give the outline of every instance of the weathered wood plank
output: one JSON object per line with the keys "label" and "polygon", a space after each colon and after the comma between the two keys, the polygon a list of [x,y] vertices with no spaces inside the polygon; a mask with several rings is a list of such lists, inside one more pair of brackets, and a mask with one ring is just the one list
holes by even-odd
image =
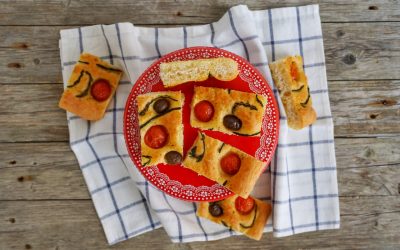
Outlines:
{"label": "weathered wood plank", "polygon": [[335,150],[338,169],[345,169],[361,167],[373,167],[386,165],[394,165],[400,163],[400,137],[388,137],[384,138],[335,138]]}
{"label": "weathered wood plank", "polygon": [[[90,199],[87,189],[77,162],[67,143],[20,143],[14,144],[2,143],[0,147],[0,191],[0,200],[77,199]],[[400,137],[395,138],[381,138],[377,139],[369,138],[344,139],[340,138],[336,139],[336,147],[338,171],[339,195],[344,196],[400,196],[398,189],[400,177]]]}
{"label": "weathered wood plank", "polygon": [[[393,69],[393,65],[400,65],[400,41],[398,37],[400,30],[400,23],[328,23],[323,25],[328,80],[371,79],[400,79],[400,71]],[[0,83],[58,83],[62,82],[58,43],[59,35],[59,30],[65,28],[59,26],[29,27],[20,27],[0,26],[0,51]]]}
{"label": "weathered wood plank", "polygon": [[379,134],[400,134],[400,81],[336,81],[334,82],[329,82],[329,93],[332,113],[334,117],[335,131],[335,136],[371,136]]}
{"label": "weathered wood plank", "polygon": [[60,83],[62,82],[61,67],[59,52],[58,50],[43,50],[11,49],[0,49],[0,82],[5,83],[46,83],[55,82]]}
{"label": "weathered wood plank", "polygon": [[[7,168],[17,168],[42,167],[53,167],[59,169],[67,168],[73,166],[77,166],[77,161],[72,151],[71,150],[68,142],[46,142],[44,143],[0,143],[0,169]],[[375,150],[376,153],[380,152],[379,150]],[[376,161],[380,162],[383,158]]]}
{"label": "weathered wood plank", "polygon": [[[131,1],[127,0],[111,1],[64,1],[3,1],[0,16],[0,23],[4,25],[46,25],[50,24],[57,25],[71,25],[120,22],[125,21],[141,24],[164,24],[171,23],[175,24],[200,23],[207,23],[215,20],[222,16],[227,10],[231,6],[243,3],[243,1],[236,0],[230,1],[226,0],[210,1],[176,1],[172,0],[150,1]],[[263,1],[252,0],[244,2],[253,10],[289,6],[297,6],[315,3],[320,3],[321,17],[324,22],[385,21],[400,21],[400,16],[397,11],[398,1],[391,1],[387,0],[378,2],[370,0],[359,2],[342,0],[338,1],[331,0],[322,2],[314,0],[302,1],[289,0],[281,1]],[[82,10],[91,13],[82,15]]]}
{"label": "weathered wood plank", "polygon": [[400,164],[396,165],[375,167],[361,167],[353,169],[338,169],[338,174],[339,196],[352,196],[356,195],[365,196],[396,196],[398,197],[393,199],[400,199],[400,193],[398,189],[400,182]]}
{"label": "weathered wood plank", "polygon": [[[243,236],[233,237],[217,241],[182,244],[174,244],[170,242],[164,230],[160,229],[123,242],[112,248],[119,249],[216,249],[257,249],[261,246],[266,249],[298,248],[300,243],[302,248],[327,248],[344,249],[365,247],[375,249],[400,247],[398,239],[398,229],[400,225],[400,209],[398,201],[390,197],[382,197],[378,199],[373,197],[358,197],[340,198],[342,216],[341,229],[302,234],[290,237],[272,239],[271,234],[265,234],[260,242],[247,239]],[[87,249],[104,249],[108,248],[104,235],[92,205],[91,201],[75,201],[0,201],[0,249],[7,249],[14,248],[21,249],[28,245],[33,249],[78,249],[83,246]]]}
{"label": "weathered wood plank", "polygon": [[54,112],[41,111],[37,112],[32,110],[25,113],[20,113],[14,114],[10,112],[0,114],[0,125],[4,126],[0,135],[0,141],[14,142],[19,141],[68,141],[68,130],[66,116],[65,112],[61,110]]}
{"label": "weathered wood plank", "polygon": [[389,73],[395,71],[393,65],[400,63],[400,42],[398,38],[400,30],[400,23],[358,23],[356,24],[348,23],[346,24],[323,24],[322,27],[324,37],[324,41],[328,80],[373,79],[399,79],[400,73]]}
{"label": "weathered wood plank", "polygon": [[[394,135],[400,135],[400,111],[399,107],[400,101],[400,81],[331,81],[329,84],[331,105],[335,127],[335,136],[361,136]],[[0,125],[2,129],[0,136],[0,142],[27,141],[68,141],[68,131],[65,112],[56,106],[63,90],[61,84],[40,84],[32,85],[28,84],[18,85],[2,85],[2,95],[0,95]]]}
{"label": "weathered wood plank", "polygon": [[0,177],[1,182],[0,187],[1,192],[0,196],[0,200],[31,200],[54,199],[90,199],[87,189],[87,187],[83,179],[82,173],[77,163],[75,165],[63,167],[47,166],[41,166],[18,168],[19,167],[4,168],[0,169],[1,176]]}

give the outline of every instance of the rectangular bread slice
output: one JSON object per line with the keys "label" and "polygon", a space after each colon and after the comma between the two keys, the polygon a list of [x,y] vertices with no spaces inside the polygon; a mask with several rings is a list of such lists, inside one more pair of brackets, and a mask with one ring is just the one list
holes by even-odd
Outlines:
{"label": "rectangular bread slice", "polygon": [[[208,136],[203,133],[199,132],[199,134],[183,162],[183,166],[192,170],[224,186],[233,192],[244,198],[248,197],[266,164],[250,155],[232,146],[221,141]],[[227,174],[221,167],[221,160],[229,154],[236,154],[240,160],[240,169],[234,174]]]}
{"label": "rectangular bread slice", "polygon": [[[83,53],[74,67],[66,88],[63,93],[59,103],[59,107],[77,115],[86,120],[100,120],[104,115],[106,109],[118,86],[122,71],[116,68],[112,65],[102,60],[98,57],[87,53]],[[111,90],[107,99],[105,100],[97,100],[92,96],[91,87],[98,80],[106,80],[109,84]]]}
{"label": "rectangular bread slice", "polygon": [[[234,195],[224,200],[215,202],[203,202],[199,203],[197,210],[197,215],[219,224],[221,224],[243,234],[252,239],[259,240],[261,239],[266,222],[271,213],[271,205],[264,202],[255,198],[251,197],[254,201],[254,205],[251,211],[245,214],[240,213],[236,208],[235,203],[238,196]],[[214,206],[217,205],[222,211],[221,215],[215,216],[209,212],[214,209],[209,206]]]}
{"label": "rectangular bread slice", "polygon": [[202,59],[183,61],[177,61],[165,63],[160,63],[160,77],[163,83],[164,87],[168,88],[188,82],[192,81],[197,82],[203,81],[207,80],[210,75],[221,81],[230,81],[236,78],[239,72],[237,62],[232,59],[228,58],[213,58],[211,59]]}
{"label": "rectangular bread slice", "polygon": [[311,97],[307,79],[303,69],[303,64],[302,57],[297,55],[298,56],[290,56],[274,62],[269,65],[275,85],[277,88],[286,112],[289,127],[298,130],[308,126],[316,120],[316,113],[312,106],[312,99]]}
{"label": "rectangular bread slice", "polygon": [[[167,91],[163,92],[153,92],[137,96],[139,120],[141,143],[142,165],[147,166],[156,165],[160,163],[167,163],[165,157],[168,152],[174,151],[180,154],[181,160],[183,153],[183,137],[182,114],[182,106],[184,102],[184,95],[178,91]],[[158,125],[163,126],[167,132],[168,136],[166,144],[160,148],[153,148],[145,143],[145,137],[150,128]],[[161,113],[157,113],[153,106],[160,99],[167,101],[169,103],[169,107]]]}
{"label": "rectangular bread slice", "polygon": [[[260,136],[262,122],[267,102],[266,97],[252,93],[238,91],[234,90],[217,88],[205,87],[198,86],[194,88],[194,94],[191,105],[191,116],[190,118],[191,126],[205,130],[211,130],[223,132],[229,134],[234,134],[242,136]],[[205,100],[211,103],[214,109],[214,114],[210,121],[204,122],[197,118],[195,112],[195,105],[204,100]],[[231,130],[224,125],[224,117],[228,115],[233,115],[240,119],[241,123],[240,129],[236,130]]]}

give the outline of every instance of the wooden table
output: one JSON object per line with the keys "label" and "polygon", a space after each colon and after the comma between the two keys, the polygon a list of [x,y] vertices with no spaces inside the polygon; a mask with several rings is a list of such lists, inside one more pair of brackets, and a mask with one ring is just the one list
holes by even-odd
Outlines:
{"label": "wooden table", "polygon": [[[205,24],[219,19],[228,8],[243,1],[230,0],[206,1],[161,0],[157,2],[121,0],[110,3],[106,1],[54,1],[0,1],[0,123],[0,249],[104,249],[108,246],[77,162],[68,144],[68,132],[65,112],[57,107],[62,88],[62,81],[58,42],[60,29],[102,23],[107,24],[125,21],[143,25]],[[113,246],[114,249],[199,249],[318,248],[354,248],[391,249],[400,248],[400,24],[400,1],[367,1],[332,0],[319,3],[324,39],[331,106],[334,118],[341,216],[341,229],[303,234],[285,238],[274,238],[267,233],[259,243],[243,237],[236,237],[207,243],[172,244],[162,228]],[[245,2],[251,10],[306,4],[292,0],[278,1],[263,1],[251,0]]]}

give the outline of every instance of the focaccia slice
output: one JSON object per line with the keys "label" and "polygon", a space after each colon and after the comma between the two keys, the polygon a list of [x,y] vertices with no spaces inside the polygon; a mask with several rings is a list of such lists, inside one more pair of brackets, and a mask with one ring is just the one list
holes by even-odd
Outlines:
{"label": "focaccia slice", "polygon": [[184,161],[183,166],[192,170],[224,186],[233,192],[244,198],[248,197],[266,164],[250,155],[232,146],[221,141],[208,136],[203,133],[199,132],[199,134],[191,148],[190,148]]}
{"label": "focaccia slice", "polygon": [[159,163],[176,164],[180,164],[182,160],[183,150],[183,138],[182,115],[182,107],[184,100],[184,95],[180,92],[166,91],[168,92],[153,92],[137,96],[138,111],[140,131],[141,141],[141,161],[143,166],[155,165]]}
{"label": "focaccia slice", "polygon": [[222,58],[202,59],[182,61],[177,61],[165,63],[160,63],[160,77],[165,87],[171,87],[192,81],[198,82],[207,80],[210,75],[221,81],[230,81],[236,78],[239,73],[238,66],[237,62],[231,58],[227,58],[221,57]]}
{"label": "focaccia slice", "polygon": [[[191,105],[191,116],[190,118],[191,126],[205,130],[211,130],[223,132],[229,134],[234,134],[242,136],[260,136],[263,117],[267,103],[267,98],[261,95],[233,90],[198,86],[194,88],[194,94]],[[211,113],[209,110],[212,110],[212,116],[204,117],[205,112]],[[208,109],[200,107],[206,103],[208,104]]]}
{"label": "focaccia slice", "polygon": [[99,120],[104,116],[105,111],[117,88],[122,72],[121,70],[116,68],[112,65],[102,60],[98,57],[84,52],[80,57],[73,70],[65,90],[64,91],[59,103],[59,107],[75,114],[87,120]]}
{"label": "focaccia slice", "polygon": [[246,200],[236,195],[234,195],[224,200],[215,202],[202,202],[198,204],[197,215],[212,221],[216,223],[221,224],[245,235],[250,238],[257,240],[261,239],[266,222],[271,213],[271,205],[249,196]]}
{"label": "focaccia slice", "polygon": [[307,79],[303,69],[303,64],[302,57],[297,55],[298,56],[289,56],[269,64],[274,83],[277,88],[286,112],[289,127],[299,130],[310,125],[315,121],[317,116],[315,111],[312,106],[312,99],[311,97]]}

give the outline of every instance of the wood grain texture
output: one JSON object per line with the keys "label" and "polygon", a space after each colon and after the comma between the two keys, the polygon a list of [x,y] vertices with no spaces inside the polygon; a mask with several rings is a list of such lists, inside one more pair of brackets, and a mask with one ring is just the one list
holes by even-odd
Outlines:
{"label": "wood grain texture", "polygon": [[[0,19],[1,25],[49,25],[67,25],[98,24],[100,19],[103,24],[126,21],[138,24],[168,24],[207,23],[216,20],[232,6],[243,3],[243,1],[235,0],[201,1],[168,0],[148,1],[138,1],[120,0],[111,2],[106,0],[96,1],[59,0],[47,1],[7,1],[2,4]],[[370,0],[355,3],[351,1],[342,0],[338,1],[331,0],[327,1],[302,1],[288,0],[280,1],[276,0],[268,1],[249,0],[244,2],[253,10],[289,6],[297,6],[315,3],[320,5],[321,18],[323,22],[348,22],[371,21],[400,21],[400,15],[397,10],[399,2],[387,0],[377,2]]]}
{"label": "wood grain texture", "polygon": [[[335,127],[335,136],[340,137],[344,136],[353,137],[366,136],[370,137],[380,135],[400,135],[400,81],[388,81],[333,81],[329,82],[331,104]],[[0,125],[4,133],[0,133],[0,142],[59,141],[68,141],[68,131],[65,112],[57,107],[63,89],[61,84],[8,84],[2,86],[2,95],[0,95]]]}
{"label": "wood grain texture", "polygon": [[383,79],[400,79],[400,72],[394,74],[393,65],[400,64],[400,43],[398,36],[400,29],[400,23],[366,23],[326,24],[322,24],[328,80],[336,80]]}
{"label": "wood grain texture", "polygon": [[[339,80],[400,79],[400,70],[393,70],[393,65],[400,65],[400,40],[397,36],[400,32],[400,22],[391,23],[327,23],[322,25],[324,40],[328,80]],[[62,83],[58,41],[59,37],[59,30],[67,27],[55,26],[30,26],[22,27],[0,26],[0,84],[17,83]]]}
{"label": "wood grain texture", "polygon": [[377,167],[385,165],[395,165],[400,163],[400,137],[367,138],[335,138],[335,150],[338,169],[343,169],[363,167]]}
{"label": "wood grain texture", "polygon": [[334,117],[335,131],[335,136],[365,136],[369,137],[374,136],[391,134],[396,135],[400,135],[400,81],[331,81],[329,84],[329,95],[331,103],[331,109]]}
{"label": "wood grain texture", "polygon": [[[259,249],[261,245],[265,249],[300,248],[327,248],[342,249],[366,247],[373,249],[381,249],[382,245],[388,248],[394,248],[399,246],[398,237],[398,229],[400,225],[400,208],[398,200],[388,197],[344,197],[340,199],[342,218],[341,229],[302,234],[284,238],[272,238],[271,234],[265,234],[260,242],[248,239],[243,236],[231,237],[226,239],[204,243],[173,244],[169,240],[164,230],[160,229],[147,233],[116,245],[113,249]],[[28,245],[33,249],[79,249],[83,247],[87,249],[104,249],[108,248],[103,232],[90,200],[64,200],[59,201],[0,201],[0,249],[20,249]]]}
{"label": "wood grain texture", "polygon": [[[70,149],[68,143],[19,143],[15,144],[4,143],[0,145],[0,191],[0,200],[31,200],[64,199],[90,199],[82,174],[74,155]],[[339,138],[335,140],[337,157],[339,192],[339,196],[400,196],[398,189],[400,181],[400,137],[393,138],[382,138],[378,139],[370,138]]]}

